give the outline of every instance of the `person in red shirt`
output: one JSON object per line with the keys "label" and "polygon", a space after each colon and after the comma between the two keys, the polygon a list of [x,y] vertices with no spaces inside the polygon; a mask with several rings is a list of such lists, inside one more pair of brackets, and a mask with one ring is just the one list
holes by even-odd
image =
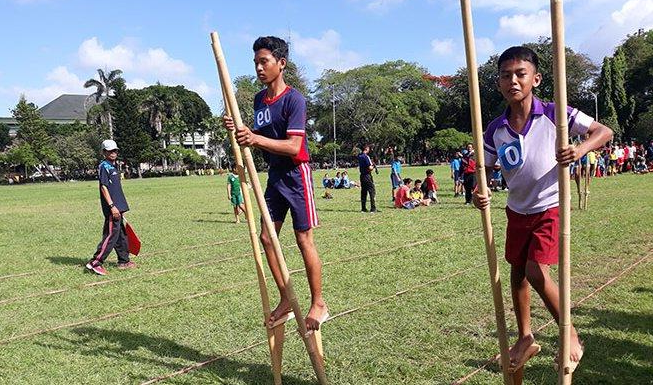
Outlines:
{"label": "person in red shirt", "polygon": [[475,184],[475,175],[476,163],[473,157],[473,151],[463,150],[462,166],[461,167],[463,171],[463,184],[465,191],[465,205],[470,205],[472,201],[472,194]]}
{"label": "person in red shirt", "polygon": [[432,169],[428,169],[426,172],[426,177],[423,184],[422,183],[424,195],[425,199],[430,199],[431,201],[436,203],[440,203],[437,197],[437,192],[439,188],[436,179],[435,181],[434,173]]}
{"label": "person in red shirt", "polygon": [[399,208],[414,209],[415,205],[411,196],[411,187],[412,179],[408,178],[403,178],[403,185],[399,186],[395,194],[395,198],[394,202],[395,208]]}

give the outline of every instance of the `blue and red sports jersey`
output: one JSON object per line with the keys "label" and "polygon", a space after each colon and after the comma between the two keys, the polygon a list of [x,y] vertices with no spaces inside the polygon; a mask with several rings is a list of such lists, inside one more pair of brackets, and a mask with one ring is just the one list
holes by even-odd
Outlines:
{"label": "blue and red sports jersey", "polygon": [[294,157],[279,155],[263,151],[264,158],[269,165],[270,170],[279,171],[292,170],[297,166],[310,160],[307,141],[305,133],[306,117],[306,101],[300,92],[289,86],[280,94],[271,99],[266,96],[267,89],[261,90],[254,98],[254,124],[253,131],[259,134],[272,139],[286,139],[291,135],[303,136],[301,151]]}

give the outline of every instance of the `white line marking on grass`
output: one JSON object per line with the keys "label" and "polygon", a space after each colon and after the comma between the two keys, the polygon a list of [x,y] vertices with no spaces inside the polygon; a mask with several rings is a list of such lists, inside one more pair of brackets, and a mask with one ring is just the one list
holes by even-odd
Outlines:
{"label": "white line marking on grass", "polygon": [[[128,314],[150,309],[163,307],[183,301],[202,297],[239,288],[250,284],[257,283],[257,280],[252,280],[231,285],[210,291],[206,291],[185,296],[148,305],[137,306],[137,307],[120,312],[112,313],[98,317],[65,324],[49,328],[41,329],[0,340],[0,345],[4,345],[14,341],[31,337],[38,335],[71,327],[79,326],[119,317]],[[432,239],[415,242],[390,249],[381,250],[370,254],[337,260],[324,263],[323,265],[328,265],[347,262],[371,257],[373,256],[386,254],[403,248],[432,242],[443,239],[448,237],[437,237]],[[299,269],[289,272],[293,274],[305,271],[305,269]],[[272,278],[266,276],[266,280]]]}
{"label": "white line marking on grass", "polygon": [[[629,266],[614,277],[610,279],[589,294],[578,301],[572,306],[572,309],[578,307],[583,303],[593,297],[605,288],[613,283],[624,275],[632,270],[636,267],[650,258],[653,254],[649,253]],[[452,383],[452,385],[458,385],[462,384],[492,364],[500,359],[500,354],[496,354],[495,356],[487,360],[484,364],[468,374]],[[555,323],[554,320],[550,320],[535,330],[535,334],[543,330],[550,325]]]}
{"label": "white line marking on grass", "polygon": [[[193,249],[197,248],[213,246],[234,242],[245,239],[237,239],[214,242],[206,244],[195,245],[183,247],[175,250],[166,250],[152,251],[154,252],[140,254],[140,255],[136,257],[148,257],[159,254],[176,251]],[[6,280],[8,279],[24,277],[34,275],[40,272],[43,272],[43,268],[39,270],[37,270],[0,276],[0,281]],[[49,274],[60,271],[67,270],[71,268],[71,266],[63,266],[58,268],[53,268],[47,269],[47,273]],[[83,267],[85,264],[85,262],[78,265],[74,265],[73,268]]]}
{"label": "white line marking on grass", "polygon": [[[336,314],[328,318],[325,322],[329,322],[333,320],[356,312],[363,309],[371,307],[379,303],[387,301],[408,293],[417,291],[422,288],[436,283],[446,281],[459,275],[486,265],[486,261],[479,264],[460,270],[448,275],[431,280],[422,283],[397,292],[393,294],[368,302],[351,309]],[[141,385],[148,385],[168,379],[172,377],[187,373],[191,371],[205,367],[217,361],[255,348],[266,343],[267,339],[238,349],[209,359],[183,368],[175,372],[153,378],[147,381],[141,383]],[[295,332],[290,330],[284,334],[287,336]],[[426,243],[426,241],[415,242],[421,244]]]}

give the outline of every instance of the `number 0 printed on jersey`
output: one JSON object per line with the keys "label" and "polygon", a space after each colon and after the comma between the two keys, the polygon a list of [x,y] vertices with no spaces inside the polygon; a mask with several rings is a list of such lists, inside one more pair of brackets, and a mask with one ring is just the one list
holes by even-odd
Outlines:
{"label": "number 0 printed on jersey", "polygon": [[498,153],[499,159],[504,170],[509,171],[518,167],[522,165],[523,161],[522,147],[519,139],[518,139],[510,143],[503,144],[499,149]]}
{"label": "number 0 printed on jersey", "polygon": [[270,110],[268,106],[265,107],[255,111],[254,122],[254,129],[259,129],[268,125],[271,124],[271,114]]}

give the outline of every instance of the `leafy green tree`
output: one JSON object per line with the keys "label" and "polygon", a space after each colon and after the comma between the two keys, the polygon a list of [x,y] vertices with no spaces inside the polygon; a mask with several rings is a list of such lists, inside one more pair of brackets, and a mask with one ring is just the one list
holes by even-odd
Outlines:
{"label": "leafy green tree", "polygon": [[[566,48],[568,104],[591,114],[594,109],[594,103],[590,88],[597,73],[598,69],[587,56]],[[469,94],[466,68],[462,68],[453,76],[451,87],[445,88],[446,94],[445,103],[438,117],[438,128],[453,127],[465,132],[471,132],[471,118],[469,104]],[[498,55],[493,55],[478,68],[479,87],[481,98],[482,121],[483,127],[487,126],[492,120],[501,114],[506,107],[506,103],[498,89]],[[536,96],[545,101],[552,101],[554,97],[553,76],[553,62],[552,43],[550,38],[541,38],[536,42],[523,44],[532,49],[538,54],[539,62],[539,71],[542,75],[542,82],[534,91]]]}
{"label": "leafy green tree", "polygon": [[627,136],[632,122],[635,104],[635,100],[634,97],[628,97],[625,86],[625,79],[627,66],[624,51],[621,47],[618,47],[612,59],[612,101],[617,114],[619,125]]}
{"label": "leafy green tree", "polygon": [[19,139],[8,148],[6,152],[2,154],[2,162],[10,166],[22,166],[24,171],[24,176],[28,177],[28,170],[38,165],[40,162],[30,144]]}
{"label": "leafy green tree", "polygon": [[108,100],[116,86],[123,71],[117,69],[110,71],[108,75],[101,69],[97,69],[99,79],[91,78],[84,83],[85,88],[95,87],[96,91],[89,96],[89,98],[94,98],[96,103],[101,106],[101,112],[100,116],[104,116],[102,123],[108,126],[110,139],[113,139],[113,126],[111,110]]}
{"label": "leafy green tree", "polygon": [[148,128],[147,124],[147,120],[143,118],[140,112],[140,108],[144,94],[139,90],[127,90],[123,80],[120,83],[116,85],[114,97],[110,101],[112,110],[114,111],[115,139],[120,149],[120,158],[133,168],[135,169],[140,179],[142,176],[141,163],[153,161],[162,155],[157,150],[157,145]]}
{"label": "leafy green tree", "polygon": [[30,146],[35,158],[52,174],[57,181],[61,181],[59,177],[54,171],[51,165],[59,162],[59,158],[55,149],[52,144],[52,138],[48,133],[48,122],[43,119],[38,111],[38,108],[32,103],[28,103],[22,94],[18,103],[12,111],[13,116],[19,124],[18,137]]}
{"label": "leafy green tree", "polygon": [[99,135],[95,132],[89,132],[77,131],[67,135],[59,135],[54,138],[53,145],[58,153],[61,160],[59,165],[63,174],[69,178],[78,176],[82,177],[87,175],[88,171],[94,169],[98,162],[99,148]]}
{"label": "leafy green tree", "polygon": [[[155,130],[161,141],[162,148],[165,153],[170,133],[164,130],[163,125],[164,121],[172,118],[178,114],[181,107],[179,102],[168,92],[166,87],[159,84],[149,87],[145,90],[147,97],[141,103],[141,111],[147,114],[150,126]],[[162,160],[164,170],[167,170],[167,158],[164,156]]]}
{"label": "leafy green tree", "polygon": [[646,113],[640,114],[637,123],[636,123],[632,132],[632,136],[639,140],[641,142],[645,142],[653,139],[653,107],[652,105]]}
{"label": "leafy green tree", "polygon": [[316,82],[311,114],[315,122],[314,127],[325,142],[333,142],[333,102],[335,98],[337,128],[336,141],[344,151],[348,152],[365,142],[373,143],[380,148],[391,147],[401,151],[411,147],[411,140],[422,130],[434,130],[436,115],[439,109],[441,91],[433,82],[422,78],[426,70],[414,64],[401,61],[392,61],[381,64],[366,65],[345,72],[327,71]]}
{"label": "leafy green tree", "polygon": [[9,134],[9,126],[3,123],[0,123],[0,151],[4,150],[10,143],[11,145],[11,138]]}
{"label": "leafy green tree", "polygon": [[613,93],[613,84],[614,78],[612,75],[612,61],[610,58],[606,57],[603,62],[601,73],[598,81],[599,95],[598,93],[599,109],[599,118],[600,122],[609,127],[614,131],[614,139],[619,140],[623,133],[618,121],[617,112],[614,105],[612,97]]}
{"label": "leafy green tree", "polygon": [[436,132],[428,141],[431,148],[447,153],[461,149],[467,144],[472,142],[472,137],[470,134],[458,131],[454,128],[448,128]]}

